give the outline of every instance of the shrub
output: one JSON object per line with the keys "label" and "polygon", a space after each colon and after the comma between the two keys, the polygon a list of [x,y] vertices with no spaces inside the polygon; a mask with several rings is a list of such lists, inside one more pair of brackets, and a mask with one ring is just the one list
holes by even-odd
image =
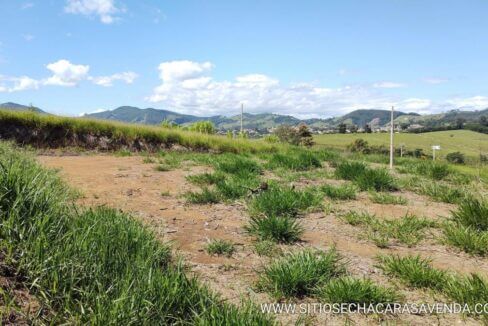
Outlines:
{"label": "shrub", "polygon": [[352,144],[347,145],[347,149],[351,151],[352,152],[357,152],[366,154],[370,153],[370,150],[368,142],[363,139],[359,138],[357,139],[355,139]]}
{"label": "shrub", "polygon": [[380,204],[387,204],[402,205],[406,205],[408,201],[404,198],[399,196],[395,196],[387,193],[371,192],[370,194],[370,198],[372,202]]}
{"label": "shrub", "polygon": [[465,162],[465,155],[460,152],[453,152],[448,154],[447,153],[446,159],[448,162],[456,164],[464,164]]}
{"label": "shrub", "polygon": [[[397,302],[400,298],[399,294],[395,290],[379,286],[375,284],[369,279],[356,279],[349,277],[342,277],[332,280],[319,290],[319,297],[329,303],[346,303],[364,305],[375,304],[384,304],[386,305]],[[350,307],[353,311],[354,306]]]}
{"label": "shrub", "polygon": [[431,266],[431,260],[422,258],[419,256],[408,256],[402,257],[395,255],[391,255],[389,256],[382,256],[378,257],[380,263],[379,267],[385,271],[389,275],[396,276],[409,286],[417,288],[428,288],[441,289],[447,279],[447,275],[446,272],[436,269]]}
{"label": "shrub", "polygon": [[296,253],[290,253],[266,266],[259,276],[258,287],[263,290],[268,291],[271,295],[277,299],[295,297],[299,298],[311,294],[320,286],[325,284],[332,279],[345,273],[345,269],[341,258],[337,253],[335,249],[331,249],[327,252],[321,251],[304,250]]}
{"label": "shrub", "polygon": [[235,251],[235,247],[233,243],[232,242],[220,239],[216,239],[218,240],[213,240],[208,243],[205,248],[208,254],[213,255],[224,255],[228,257],[232,256],[232,255]]}
{"label": "shrub", "polygon": [[299,241],[304,229],[296,219],[285,216],[275,216],[274,215],[267,217],[251,217],[249,223],[245,228],[246,231],[261,240],[268,240],[280,243],[291,243]]}
{"label": "shrub", "polygon": [[190,125],[188,129],[191,131],[197,132],[205,134],[214,134],[216,131],[214,124],[210,121],[197,121]]}
{"label": "shrub", "polygon": [[211,190],[207,188],[203,188],[201,192],[187,192],[185,195],[187,202],[195,204],[208,204],[217,203],[220,201],[220,197],[218,193],[215,191]]}
{"label": "shrub", "polygon": [[250,213],[255,216],[261,214],[269,217],[272,216],[288,216],[293,217],[297,216],[300,212],[310,208],[320,206],[322,199],[319,193],[313,189],[298,190],[288,187],[283,187],[275,185],[270,185],[269,189],[263,192],[252,199],[249,204]]}
{"label": "shrub", "polygon": [[320,190],[325,193],[328,197],[332,199],[347,200],[352,200],[356,198],[356,193],[357,189],[354,186],[346,184],[340,186],[324,185],[320,187]]}

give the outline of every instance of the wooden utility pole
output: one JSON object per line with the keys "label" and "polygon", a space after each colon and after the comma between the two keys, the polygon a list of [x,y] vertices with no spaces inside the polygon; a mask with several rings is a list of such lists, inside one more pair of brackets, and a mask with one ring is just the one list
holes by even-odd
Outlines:
{"label": "wooden utility pole", "polygon": [[243,136],[243,103],[241,103],[241,119],[240,123],[241,121],[240,130],[241,136]]}
{"label": "wooden utility pole", "polygon": [[394,149],[393,141],[394,139],[394,106],[392,106],[391,111],[391,119],[390,138],[390,169],[393,169],[393,165]]}

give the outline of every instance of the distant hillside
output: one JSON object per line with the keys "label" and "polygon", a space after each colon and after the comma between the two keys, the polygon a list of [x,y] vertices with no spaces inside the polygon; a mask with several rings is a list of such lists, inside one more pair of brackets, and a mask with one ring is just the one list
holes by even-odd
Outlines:
{"label": "distant hillside", "polygon": [[123,106],[116,109],[112,110],[95,113],[87,114],[84,116],[86,117],[109,120],[114,120],[132,123],[153,124],[159,124],[164,120],[168,120],[179,124],[183,124],[200,120],[202,119],[195,116],[182,114],[170,111],[154,109],[155,108],[140,109],[136,107],[128,106]]}
{"label": "distant hillside", "polygon": [[11,102],[8,102],[0,104],[0,109],[3,109],[17,111],[31,111],[39,113],[47,113],[36,107],[31,106],[27,106]]}
{"label": "distant hillside", "polygon": [[[354,124],[360,127],[364,126],[367,124],[371,124],[379,126],[383,126],[389,123],[391,118],[391,111],[383,110],[357,110],[349,113],[341,117],[334,119],[335,124],[344,123],[349,125]],[[405,115],[416,116],[420,115],[413,113],[406,113],[398,111],[394,111],[394,119]]]}

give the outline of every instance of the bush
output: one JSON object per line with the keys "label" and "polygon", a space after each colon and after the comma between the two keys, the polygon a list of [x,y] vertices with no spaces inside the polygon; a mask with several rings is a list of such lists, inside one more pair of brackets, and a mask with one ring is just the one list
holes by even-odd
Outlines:
{"label": "bush", "polygon": [[280,243],[291,243],[299,241],[304,231],[304,229],[296,219],[285,216],[275,216],[274,215],[267,217],[258,217],[254,216],[250,218],[250,223],[244,228],[247,232],[255,236],[261,241],[268,240]]}
{"label": "bush", "polygon": [[370,150],[368,142],[363,139],[359,138],[357,139],[355,139],[352,144],[347,145],[347,149],[351,151],[352,152],[357,152],[365,154],[369,154],[370,152]]}
{"label": "bush", "polygon": [[447,153],[446,159],[448,162],[456,164],[464,164],[465,162],[465,155],[460,152],[453,152],[448,154]]}
{"label": "bush", "polygon": [[235,251],[235,247],[233,243],[225,240],[217,239],[218,240],[213,240],[208,243],[205,248],[208,254],[213,255],[224,255],[230,258]]}
{"label": "bush", "polygon": [[204,134],[214,134],[216,131],[214,124],[210,121],[198,121],[190,125],[188,129],[191,131],[198,132]]}
{"label": "bush", "polygon": [[345,184],[345,185],[338,186],[326,185],[321,186],[320,190],[325,193],[328,197],[332,199],[347,200],[352,200],[356,198],[356,196],[357,188],[352,185]]}
{"label": "bush", "polygon": [[[324,287],[320,289],[319,294],[320,298],[330,303],[346,303],[360,305],[371,305],[382,304],[386,305],[397,302],[400,298],[399,294],[395,290],[379,286],[375,284],[369,279],[356,279],[349,277],[342,277],[329,281]],[[352,305],[352,310],[355,308]]]}
{"label": "bush", "polygon": [[332,279],[345,273],[345,269],[341,258],[333,248],[326,252],[306,250],[295,253],[290,253],[266,266],[260,275],[258,283],[259,288],[268,292],[277,299],[295,297],[299,298],[313,293],[318,287],[327,283]]}

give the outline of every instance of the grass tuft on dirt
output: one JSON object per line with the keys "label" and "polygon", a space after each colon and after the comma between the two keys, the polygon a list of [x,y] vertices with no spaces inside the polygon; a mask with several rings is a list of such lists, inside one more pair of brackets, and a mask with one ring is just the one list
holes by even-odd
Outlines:
{"label": "grass tuft on dirt", "polygon": [[277,216],[274,215],[270,216],[251,216],[249,223],[245,226],[245,230],[250,234],[256,236],[259,240],[264,241],[268,240],[280,243],[290,244],[299,241],[304,230],[299,221],[294,218],[287,216]]}
{"label": "grass tuft on dirt", "polygon": [[215,239],[213,240],[212,240],[207,244],[205,248],[206,252],[210,255],[221,255],[229,257],[233,256],[231,255],[236,251],[235,247],[233,243],[229,241],[220,239]]}
{"label": "grass tuft on dirt", "polygon": [[306,250],[299,252],[286,254],[285,256],[274,261],[269,265],[264,267],[258,282],[258,288],[262,290],[266,291],[276,299],[297,297],[298,298],[309,295],[315,292],[318,287],[325,284],[333,278],[344,274],[345,270],[344,263],[334,248],[327,251],[318,251]]}

